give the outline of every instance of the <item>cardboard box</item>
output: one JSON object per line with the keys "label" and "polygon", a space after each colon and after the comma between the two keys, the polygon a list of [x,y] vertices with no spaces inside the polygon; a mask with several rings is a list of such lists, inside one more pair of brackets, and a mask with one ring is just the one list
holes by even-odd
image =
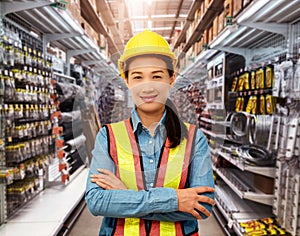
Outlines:
{"label": "cardboard box", "polygon": [[69,11],[73,19],[79,23],[80,25],[81,16],[81,12],[80,3],[75,2],[77,1],[72,0],[68,0],[67,3],[68,3],[67,6],[67,11]]}
{"label": "cardboard box", "polygon": [[210,43],[213,39],[213,26],[211,25],[208,30],[208,43]]}
{"label": "cardboard box", "polygon": [[217,15],[214,20],[213,23],[213,39],[217,37],[218,33],[219,19],[218,20],[219,16]]}
{"label": "cardboard box", "polygon": [[274,178],[272,178],[261,175],[256,174],[255,176],[254,174],[254,187],[267,194],[273,194],[274,192]]}
{"label": "cardboard box", "polygon": [[94,30],[86,20],[82,17],[81,18],[81,26],[84,30],[87,35],[92,39],[94,35]]}
{"label": "cardboard box", "polygon": [[224,17],[233,17],[233,0],[225,0],[224,3]]}
{"label": "cardboard box", "polygon": [[218,19],[218,33],[219,33],[224,29],[225,25],[225,20],[224,11],[223,11],[219,14]]}
{"label": "cardboard box", "polygon": [[197,43],[197,55],[199,55],[201,53],[202,49],[203,39],[202,39],[198,42]]}
{"label": "cardboard box", "polygon": [[233,3],[233,15],[234,17],[238,15],[241,11],[243,7],[243,0],[234,0]]}
{"label": "cardboard box", "polygon": [[203,34],[203,44],[208,44],[209,38],[209,31],[210,30],[206,29]]}

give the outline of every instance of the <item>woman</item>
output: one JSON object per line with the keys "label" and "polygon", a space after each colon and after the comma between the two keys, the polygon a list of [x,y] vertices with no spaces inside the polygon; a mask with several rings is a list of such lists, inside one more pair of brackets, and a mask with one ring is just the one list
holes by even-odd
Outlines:
{"label": "woman", "polygon": [[213,197],[214,185],[211,161],[207,141],[202,132],[193,125],[182,122],[178,117],[175,109],[168,97],[169,91],[175,80],[176,57],[163,37],[153,32],[147,30],[133,37],[127,44],[124,52],[119,61],[119,69],[131,93],[135,106],[130,119],[120,122],[104,126],[99,132],[96,139],[86,190],[86,202],[91,213],[96,216],[104,216],[99,235],[151,235],[155,236],[160,235],[198,235],[198,226],[197,219],[202,219],[210,216],[214,202]]}

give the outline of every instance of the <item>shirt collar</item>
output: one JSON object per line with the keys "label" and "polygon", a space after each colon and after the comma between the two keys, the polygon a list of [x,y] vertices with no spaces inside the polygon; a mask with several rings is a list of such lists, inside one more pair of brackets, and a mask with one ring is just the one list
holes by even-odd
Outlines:
{"label": "shirt collar", "polygon": [[[133,131],[136,132],[139,126],[142,127],[143,125],[135,108],[132,110],[131,119],[132,119]],[[158,126],[157,127],[159,128],[160,132],[164,131],[162,130],[164,126],[163,124],[165,123],[166,117],[166,110],[165,110],[161,119],[159,122]]]}

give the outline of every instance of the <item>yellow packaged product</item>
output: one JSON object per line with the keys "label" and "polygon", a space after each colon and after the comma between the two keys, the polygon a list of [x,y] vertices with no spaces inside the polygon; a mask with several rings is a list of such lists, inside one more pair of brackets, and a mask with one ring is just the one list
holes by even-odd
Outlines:
{"label": "yellow packaged product", "polygon": [[242,111],[243,111],[244,107],[244,98],[242,97],[238,97],[236,101],[235,111],[237,112]]}
{"label": "yellow packaged product", "polygon": [[264,95],[261,95],[260,98],[260,113],[261,115],[265,115],[266,114],[265,103],[265,99]]}
{"label": "yellow packaged product", "polygon": [[245,90],[249,90],[250,89],[249,80],[250,75],[249,72],[245,72],[243,75],[244,79],[244,88]]}
{"label": "yellow packaged product", "polygon": [[235,107],[235,111],[238,112],[239,112],[240,106],[240,101],[241,103],[240,98],[239,96],[236,101]]}
{"label": "yellow packaged product", "polygon": [[256,89],[256,73],[253,69],[251,72],[250,81],[250,89],[252,90]]}
{"label": "yellow packaged product", "polygon": [[244,106],[245,100],[244,102],[244,97],[241,97],[240,106],[239,111],[243,111],[244,110]]}
{"label": "yellow packaged product", "polygon": [[244,76],[242,75],[240,75],[238,81],[238,86],[237,90],[239,91],[243,91],[244,85]]}
{"label": "yellow packaged product", "polygon": [[250,97],[247,104],[246,108],[246,112],[249,113],[251,112],[252,108],[252,97]]}
{"label": "yellow packaged product", "polygon": [[266,71],[265,75],[266,79],[265,77],[265,87],[267,88],[271,88],[273,85],[274,71],[274,67],[272,65],[268,65],[266,68],[265,73]]}
{"label": "yellow packaged product", "polygon": [[263,230],[252,231],[245,234],[247,236],[255,236],[268,235],[269,234],[267,230],[263,229]]}
{"label": "yellow packaged product", "polygon": [[237,90],[238,77],[236,76],[234,76],[231,88],[231,91],[234,92]]}
{"label": "yellow packaged product", "polygon": [[256,115],[257,113],[257,96],[253,96],[252,99],[252,104],[253,102],[252,107],[251,113]]}
{"label": "yellow packaged product", "polygon": [[272,95],[268,95],[270,94],[266,95],[266,110],[267,114],[273,114],[274,110],[273,98]]}
{"label": "yellow packaged product", "polygon": [[264,69],[261,68],[257,70],[256,73],[256,89],[263,89],[265,87],[264,84]]}

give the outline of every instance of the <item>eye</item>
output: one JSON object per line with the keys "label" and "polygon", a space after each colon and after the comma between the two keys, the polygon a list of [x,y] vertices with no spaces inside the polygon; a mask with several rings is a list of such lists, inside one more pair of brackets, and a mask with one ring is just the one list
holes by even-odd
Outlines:
{"label": "eye", "polygon": [[138,80],[143,78],[140,76],[135,76],[131,79]]}
{"label": "eye", "polygon": [[162,77],[158,75],[154,75],[153,78],[154,79],[161,79]]}

